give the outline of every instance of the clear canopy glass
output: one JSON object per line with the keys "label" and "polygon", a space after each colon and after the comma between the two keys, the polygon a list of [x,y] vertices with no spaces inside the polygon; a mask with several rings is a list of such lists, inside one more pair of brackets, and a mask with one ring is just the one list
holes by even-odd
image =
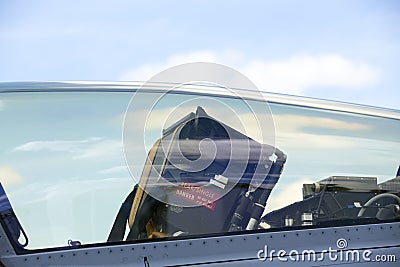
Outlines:
{"label": "clear canopy glass", "polygon": [[[94,91],[90,92],[12,92],[0,94],[1,139],[0,144],[0,209],[2,223],[21,251],[48,248],[65,247],[121,241],[131,242],[140,239],[222,234],[237,231],[276,231],[290,227],[314,227],[332,225],[375,223],[399,219],[400,189],[399,165],[400,141],[400,116],[365,115],[358,113],[273,101],[264,110],[265,99],[243,99],[221,95],[169,93],[147,114],[139,104],[125,112],[133,92]],[[258,113],[272,114],[271,120],[260,122],[246,103],[259,107]],[[150,91],[142,93],[142,102],[152,95]],[[136,127],[145,119],[145,128]]]}

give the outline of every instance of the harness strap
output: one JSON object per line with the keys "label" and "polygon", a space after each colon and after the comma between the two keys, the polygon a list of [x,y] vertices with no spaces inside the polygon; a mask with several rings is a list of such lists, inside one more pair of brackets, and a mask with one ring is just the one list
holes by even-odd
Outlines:
{"label": "harness strap", "polygon": [[147,183],[147,181],[153,165],[154,158],[161,140],[160,139],[156,141],[156,142],[151,149],[148,156],[146,160],[145,166],[140,179],[139,182],[139,187],[135,196],[133,202],[131,206],[128,223],[129,223],[129,227],[132,228],[137,212],[143,196],[144,194],[144,189]]}
{"label": "harness strap", "polygon": [[109,235],[107,242],[115,242],[122,241],[124,237],[126,226],[127,221],[129,216],[130,209],[132,205],[133,200],[138,188],[138,185],[135,185],[135,186],[131,193],[130,193],[122,204],[119,211],[118,212],[115,220]]}

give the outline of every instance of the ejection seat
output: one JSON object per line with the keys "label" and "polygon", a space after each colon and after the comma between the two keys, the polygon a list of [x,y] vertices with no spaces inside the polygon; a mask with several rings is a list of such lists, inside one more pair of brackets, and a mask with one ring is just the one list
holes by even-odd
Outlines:
{"label": "ejection seat", "polygon": [[195,113],[191,113],[164,131],[161,139],[157,140],[150,151],[139,183],[127,198],[122,206],[107,241],[120,241],[124,239],[126,221],[128,221],[130,230],[126,240],[183,235],[192,235],[243,230],[257,227],[270,192],[278,180],[286,159],[284,153],[272,146],[259,143],[249,137],[209,116],[202,108],[198,107]]}

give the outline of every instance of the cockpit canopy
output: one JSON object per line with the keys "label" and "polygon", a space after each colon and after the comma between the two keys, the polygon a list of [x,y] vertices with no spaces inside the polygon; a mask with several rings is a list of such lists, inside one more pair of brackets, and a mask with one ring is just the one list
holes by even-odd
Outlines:
{"label": "cockpit canopy", "polygon": [[190,85],[170,90],[170,85],[150,84],[142,90],[137,89],[142,85],[123,84],[35,83],[1,83],[0,88],[0,117],[2,133],[0,143],[0,218],[2,226],[15,251],[22,254],[45,249],[52,250],[75,248],[82,245],[95,246],[111,245],[109,242],[145,242],[150,238],[193,238],[198,235],[207,236],[239,234],[245,231],[276,231],[315,227],[333,227],[341,225],[375,224],[400,220],[400,171],[399,167],[400,139],[400,112],[327,101],[263,93],[242,89],[224,91],[219,87]]}

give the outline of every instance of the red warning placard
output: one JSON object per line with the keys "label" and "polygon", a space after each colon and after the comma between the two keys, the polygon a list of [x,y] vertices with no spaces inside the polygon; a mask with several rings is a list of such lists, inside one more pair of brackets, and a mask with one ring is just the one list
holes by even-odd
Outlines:
{"label": "red warning placard", "polygon": [[202,186],[198,186],[191,184],[187,183],[183,183],[182,185],[177,187],[175,190],[175,195],[181,199],[186,200],[192,203],[196,204],[201,205],[211,210],[215,210],[216,201],[220,198],[219,194]]}

